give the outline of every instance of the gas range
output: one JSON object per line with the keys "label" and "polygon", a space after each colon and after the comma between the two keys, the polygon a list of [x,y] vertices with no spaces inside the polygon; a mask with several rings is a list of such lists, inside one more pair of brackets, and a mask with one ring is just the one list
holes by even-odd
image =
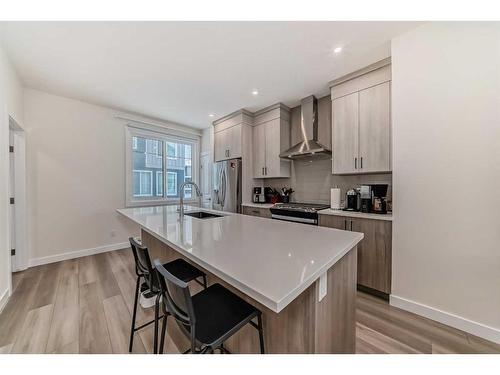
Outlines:
{"label": "gas range", "polygon": [[272,218],[277,220],[290,221],[314,225],[318,225],[318,211],[324,209],[329,208],[329,205],[325,204],[297,203],[278,203],[271,208]]}

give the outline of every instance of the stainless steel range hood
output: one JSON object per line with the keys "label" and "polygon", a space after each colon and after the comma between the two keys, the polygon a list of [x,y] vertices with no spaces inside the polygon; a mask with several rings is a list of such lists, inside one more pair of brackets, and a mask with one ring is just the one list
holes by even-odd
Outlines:
{"label": "stainless steel range hood", "polygon": [[323,157],[331,155],[331,151],[318,142],[318,122],[317,99],[312,95],[301,100],[301,124],[300,129],[302,141],[285,151],[279,155],[281,158],[294,159],[305,157]]}

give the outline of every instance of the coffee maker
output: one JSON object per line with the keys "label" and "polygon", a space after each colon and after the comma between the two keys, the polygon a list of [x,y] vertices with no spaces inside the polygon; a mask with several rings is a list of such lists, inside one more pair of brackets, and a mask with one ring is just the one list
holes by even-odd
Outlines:
{"label": "coffee maker", "polygon": [[360,206],[359,191],[358,191],[354,189],[351,189],[347,191],[346,196],[346,202],[344,210],[347,211],[358,211],[360,210]]}
{"label": "coffee maker", "polygon": [[372,194],[373,198],[372,205],[372,212],[380,214],[387,214],[387,201],[386,203],[388,186],[387,184],[376,184],[372,186]]}
{"label": "coffee maker", "polygon": [[362,185],[361,184],[360,189],[361,213],[362,212],[367,213],[371,212],[372,206],[372,189],[371,185]]}
{"label": "coffee maker", "polygon": [[386,197],[388,188],[388,184],[373,184],[369,185],[361,185],[360,189],[361,211],[367,213],[387,214],[387,210]]}
{"label": "coffee maker", "polygon": [[262,187],[254,187],[253,190],[253,203],[265,203],[265,199],[264,190]]}

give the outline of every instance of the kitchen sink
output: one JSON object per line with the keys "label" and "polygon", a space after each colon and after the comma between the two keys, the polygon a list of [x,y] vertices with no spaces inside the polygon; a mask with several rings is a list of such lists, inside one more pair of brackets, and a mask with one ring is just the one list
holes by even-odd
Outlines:
{"label": "kitchen sink", "polygon": [[184,215],[189,216],[200,219],[204,219],[213,218],[222,217],[222,215],[213,214],[208,212],[199,211],[197,212],[190,212],[184,213]]}

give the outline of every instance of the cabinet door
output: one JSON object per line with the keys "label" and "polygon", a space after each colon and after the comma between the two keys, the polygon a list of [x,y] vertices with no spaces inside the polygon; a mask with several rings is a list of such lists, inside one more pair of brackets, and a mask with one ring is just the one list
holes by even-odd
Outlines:
{"label": "cabinet door", "polygon": [[223,131],[216,132],[214,135],[214,158],[215,162],[228,159],[227,152],[228,149],[227,144],[227,130],[223,130]]}
{"label": "cabinet door", "polygon": [[364,233],[365,237],[358,245],[358,256],[357,283],[364,286],[380,291],[387,294],[391,293],[391,274],[392,252],[392,223],[388,221],[364,219],[352,219],[352,230],[358,232]]}
{"label": "cabinet door", "polygon": [[237,125],[225,130],[229,133],[227,135],[228,139],[227,139],[229,154],[229,158],[241,158],[241,152],[242,132],[241,125]]}
{"label": "cabinet door", "polygon": [[319,225],[322,226],[327,227],[344,230],[348,230],[347,225],[347,220],[345,217],[332,215],[328,215],[322,214],[323,215],[319,215]]}
{"label": "cabinet door", "polygon": [[359,92],[359,160],[358,169],[362,172],[385,172],[391,170],[390,159],[391,136],[390,125],[390,82],[386,82]]}
{"label": "cabinet door", "polygon": [[280,123],[280,119],[275,119],[270,121],[265,124],[265,143],[266,151],[265,176],[269,178],[270,177],[281,177],[280,174],[281,160],[279,156],[281,149],[281,142],[280,138],[281,134]]}
{"label": "cabinet door", "polygon": [[340,174],[357,173],[359,164],[358,155],[358,92],[336,99],[332,101],[333,130],[332,133],[333,161],[332,170],[333,174]]}
{"label": "cabinet door", "polygon": [[265,124],[253,127],[253,172],[254,178],[264,178],[264,170],[266,163],[266,151],[265,128]]}

